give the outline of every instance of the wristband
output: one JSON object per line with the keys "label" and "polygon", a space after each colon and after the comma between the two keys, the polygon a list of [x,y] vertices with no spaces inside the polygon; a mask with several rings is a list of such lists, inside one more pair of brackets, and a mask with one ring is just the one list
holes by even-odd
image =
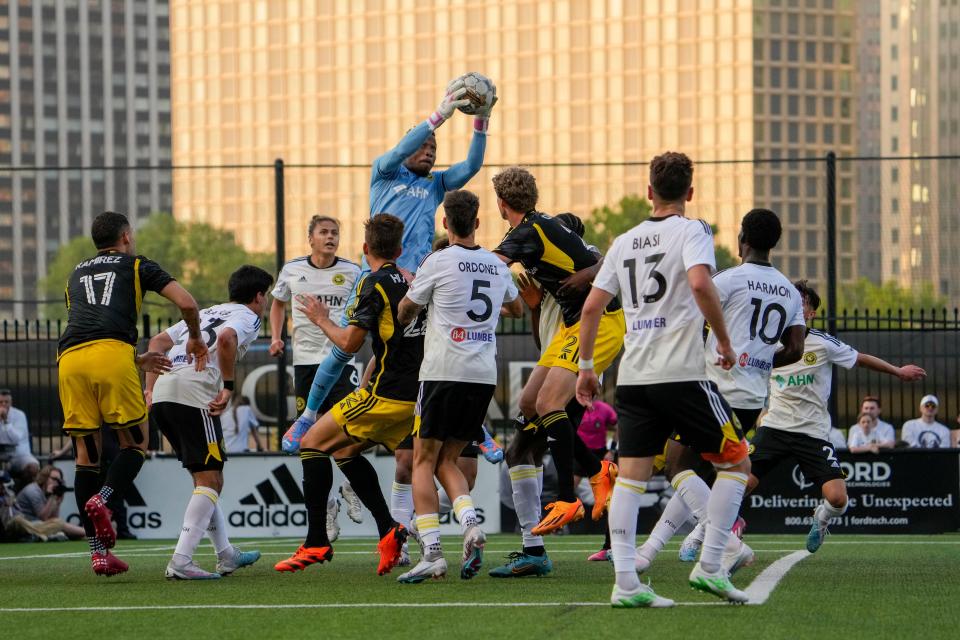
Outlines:
{"label": "wristband", "polygon": [[473,125],[475,133],[486,133],[488,129],[489,125],[489,118],[484,118],[478,117],[474,119]]}
{"label": "wristband", "polygon": [[434,130],[444,123],[446,119],[439,111],[435,111],[428,117],[426,121],[428,126],[432,131]]}
{"label": "wristband", "polygon": [[232,391],[234,390],[235,382],[234,380],[225,380],[223,381],[224,389]]}
{"label": "wristband", "polygon": [[579,370],[594,370],[594,359],[586,359],[580,358],[578,365]]}

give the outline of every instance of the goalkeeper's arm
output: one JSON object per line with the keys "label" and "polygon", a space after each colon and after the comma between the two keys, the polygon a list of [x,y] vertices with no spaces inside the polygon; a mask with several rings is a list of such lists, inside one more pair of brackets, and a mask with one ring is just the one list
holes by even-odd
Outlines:
{"label": "goalkeeper's arm", "polygon": [[449,191],[462,188],[481,168],[484,160],[486,141],[486,131],[475,128],[474,133],[466,160],[455,164],[442,172],[442,178],[444,190]]}

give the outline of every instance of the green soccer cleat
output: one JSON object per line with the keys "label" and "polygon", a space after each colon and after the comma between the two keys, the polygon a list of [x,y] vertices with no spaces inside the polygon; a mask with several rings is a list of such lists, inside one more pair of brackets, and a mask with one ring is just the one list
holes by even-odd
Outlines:
{"label": "green soccer cleat", "polygon": [[742,604],[748,602],[748,597],[746,593],[735,588],[731,582],[727,573],[722,568],[714,573],[709,573],[702,568],[701,563],[697,562],[689,577],[689,583],[691,587],[697,590],[714,595],[735,604]]}
{"label": "green soccer cleat", "polygon": [[490,576],[496,578],[512,578],[530,576],[544,576],[549,574],[552,570],[552,562],[546,554],[539,556],[529,555],[522,552],[514,552],[508,555],[509,562],[502,566],[492,569],[489,573]]}
{"label": "green soccer cleat", "polygon": [[613,590],[611,597],[611,606],[614,608],[667,608],[675,606],[675,601],[658,596],[649,585],[640,585],[635,591],[629,591],[622,589],[615,584]]}

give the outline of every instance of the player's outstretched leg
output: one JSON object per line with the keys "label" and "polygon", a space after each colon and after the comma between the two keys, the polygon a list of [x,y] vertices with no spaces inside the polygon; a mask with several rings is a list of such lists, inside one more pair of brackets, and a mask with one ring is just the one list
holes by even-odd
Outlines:
{"label": "player's outstretched leg", "polygon": [[100,462],[100,434],[96,432],[88,434],[73,436],[74,447],[77,457],[75,480],[75,491],[78,510],[90,547],[92,569],[96,575],[112,576],[128,571],[128,565],[114,556],[104,542],[109,542],[111,547],[115,542],[115,534],[110,521],[111,514],[104,501],[101,508],[93,510],[98,520],[92,519],[86,505],[97,496],[101,489]]}
{"label": "player's outstretched leg", "polygon": [[218,500],[206,532],[212,544],[217,555],[217,572],[222,576],[230,575],[237,570],[251,565],[260,559],[261,554],[259,550],[244,551],[231,543],[227,534],[227,525],[225,516],[222,508]]}
{"label": "player's outstretched leg", "polygon": [[[730,530],[735,523],[747,482],[747,474],[739,471],[724,470],[717,473],[717,478],[713,486],[708,504],[708,514],[705,537],[700,560],[695,566],[689,577],[689,585],[695,589],[709,593],[734,603],[745,603],[748,599],[747,594],[734,587],[722,565],[723,554],[731,534]],[[749,462],[745,467],[749,471]]]}
{"label": "player's outstretched leg", "polygon": [[638,572],[642,573],[647,570],[658,553],[676,532],[691,516],[691,512],[678,493],[675,493],[668,502],[659,520],[655,525],[647,539],[637,550],[636,567]]}
{"label": "player's outstretched leg", "polygon": [[831,519],[843,515],[846,511],[848,505],[845,481],[841,479],[831,479],[822,485],[823,502],[814,510],[814,521],[806,541],[806,548],[812,554],[819,549],[828,533],[828,527]]}
{"label": "player's outstretched leg", "polygon": [[435,513],[416,516],[416,526],[419,533],[419,539],[421,547],[421,560],[410,570],[398,577],[398,582],[406,584],[417,584],[429,579],[441,579],[445,577],[447,570],[447,565],[440,542],[439,515]]}
{"label": "player's outstretched leg", "polygon": [[[334,345],[331,351],[317,369],[307,400],[304,411],[284,434],[281,440],[281,449],[287,453],[296,453],[299,449],[302,438],[317,420],[317,414],[322,404],[338,381],[346,365],[351,361],[353,356],[344,352]],[[348,321],[345,314],[342,325]]]}

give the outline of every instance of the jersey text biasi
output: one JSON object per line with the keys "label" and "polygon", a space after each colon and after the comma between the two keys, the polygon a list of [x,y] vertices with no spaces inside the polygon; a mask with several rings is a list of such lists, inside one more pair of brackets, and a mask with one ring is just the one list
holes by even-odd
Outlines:
{"label": "jersey text biasi", "polygon": [[368,330],[372,338],[375,366],[367,389],[372,395],[389,400],[414,403],[418,392],[418,374],[423,357],[426,312],[422,312],[418,318],[405,327],[401,326],[397,317],[398,305],[408,291],[408,285],[394,263],[387,263],[377,270],[363,277],[358,285],[358,298],[348,322],[352,325]]}
{"label": "jersey text biasi", "polygon": [[217,339],[225,329],[230,328],[235,331],[237,338],[236,360],[241,359],[250,345],[258,336],[261,324],[260,318],[247,306],[237,303],[224,303],[200,311],[201,336],[208,346],[208,361],[204,371],[196,371],[193,364],[188,362],[186,343],[188,339],[188,329],[185,322],[181,321],[169,328],[166,332],[175,344],[167,354],[173,364],[172,370],[158,377],[153,392],[153,402],[172,402],[205,409],[221,390],[222,384]]}
{"label": "jersey text biasi", "polygon": [[764,406],[773,359],[785,330],[790,327],[804,325],[802,303],[799,293],[787,278],[769,263],[745,263],[718,273],[713,279],[719,295],[725,321],[732,346],[738,357],[732,369],[724,370],[717,363],[717,339],[711,331],[708,336],[704,351],[708,377],[717,384],[719,390],[733,408],[759,409]]}
{"label": "jersey text biasi", "polygon": [[[561,309],[565,325],[569,327],[577,323],[589,290],[578,291],[570,287],[560,292],[561,282],[575,272],[595,265],[598,259],[580,237],[549,215],[533,211],[527,214],[517,226],[509,230],[495,251],[514,262],[520,262],[528,272],[555,298]],[[607,306],[607,311],[615,311],[620,308],[620,301],[615,299]]]}
{"label": "jersey text biasi", "polygon": [[650,218],[615,239],[592,285],[614,295],[620,295],[623,303],[626,325],[623,356],[619,368],[617,386],[655,384],[669,382],[706,380],[703,353],[703,317],[695,301],[687,280],[687,270],[699,263],[715,269],[715,260],[712,231],[705,222],[674,215],[662,218]]}
{"label": "jersey text biasi", "polygon": [[113,251],[105,251],[78,264],[71,274],[65,292],[65,297],[68,310],[68,323],[58,343],[58,357],[71,348],[96,340],[112,339],[136,345],[138,337],[137,325],[143,297],[146,291],[159,292],[175,279],[154,262],[142,256],[133,256]]}
{"label": "jersey text biasi", "polygon": [[332,349],[332,344],[319,328],[310,321],[298,308],[295,298],[301,294],[313,296],[322,301],[330,310],[330,319],[339,326],[345,313],[348,300],[360,274],[360,266],[337,256],[330,267],[320,268],[315,266],[307,255],[286,263],[278,276],[272,295],[276,299],[289,303],[293,301],[291,312],[293,321],[293,365],[313,365],[322,362]]}
{"label": "jersey text biasi", "polygon": [[773,370],[770,382],[769,412],[762,418],[762,426],[806,435],[827,441],[831,425],[831,420],[828,409],[828,402],[831,390],[832,365],[836,364],[847,369],[853,368],[857,362],[858,352],[848,345],[829,335],[815,330],[809,330],[804,343],[804,354],[798,362]]}
{"label": "jersey text biasi", "polygon": [[516,299],[518,292],[508,268],[496,255],[478,246],[470,247],[452,245],[428,256],[420,266],[416,278],[406,296],[419,305],[429,304],[424,357],[419,376],[420,381],[451,381],[496,384],[496,328],[502,304]]}

